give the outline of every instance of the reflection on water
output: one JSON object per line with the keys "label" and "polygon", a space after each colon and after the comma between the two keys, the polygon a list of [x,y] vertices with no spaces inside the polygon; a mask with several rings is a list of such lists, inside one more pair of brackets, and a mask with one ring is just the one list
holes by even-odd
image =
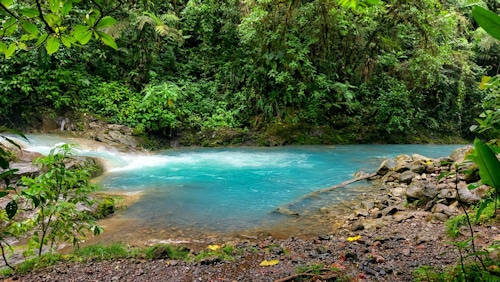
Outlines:
{"label": "reflection on water", "polygon": [[[384,158],[391,158],[401,154],[417,153],[431,157],[448,156],[457,145],[368,145],[312,146],[268,148],[203,148],[171,150],[155,154],[123,154],[91,143],[87,139],[78,153],[105,159],[108,165],[107,172],[95,181],[111,193],[140,192],[141,196],[125,210],[101,222],[107,231],[101,238],[107,241],[144,241],[154,238],[177,238],[235,233],[259,233],[273,232],[277,234],[327,231],[335,227],[317,220],[317,212],[321,207],[339,204],[363,194],[369,195],[374,188],[366,182],[360,182],[309,198],[295,201],[308,193],[335,185],[349,179],[358,171],[373,172]],[[53,137],[46,139],[44,135],[29,136],[32,141],[30,149],[46,153],[55,144],[64,140]],[[272,212],[277,208],[291,203],[289,208],[301,215],[297,218]]]}

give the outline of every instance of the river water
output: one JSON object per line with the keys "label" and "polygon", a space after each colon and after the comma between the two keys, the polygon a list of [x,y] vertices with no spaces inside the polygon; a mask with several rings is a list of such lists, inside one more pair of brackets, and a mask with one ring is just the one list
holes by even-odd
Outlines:
{"label": "river water", "polygon": [[140,233],[149,238],[165,238],[174,233],[181,236],[187,233],[236,233],[245,230],[267,230],[286,222],[289,227],[298,219],[273,212],[276,208],[285,206],[303,215],[317,212],[321,207],[350,200],[361,194],[369,194],[373,187],[366,182],[359,182],[330,192],[313,199],[299,200],[308,193],[330,187],[352,178],[354,173],[361,171],[373,173],[383,159],[392,158],[400,154],[419,154],[433,158],[447,155],[462,145],[349,145],[327,146],[298,146],[263,148],[248,147],[230,148],[191,148],[166,150],[154,154],[122,153],[96,143],[52,135],[27,135],[31,142],[25,145],[28,150],[48,153],[53,146],[62,142],[80,143],[78,154],[102,158],[107,166],[107,171],[94,181],[105,191],[140,196],[123,211],[102,223],[108,231],[106,240],[119,241],[128,240]]}

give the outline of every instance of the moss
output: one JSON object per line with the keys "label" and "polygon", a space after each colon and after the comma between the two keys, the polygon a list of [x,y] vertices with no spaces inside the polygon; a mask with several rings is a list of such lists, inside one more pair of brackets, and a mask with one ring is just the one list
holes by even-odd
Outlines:
{"label": "moss", "polygon": [[97,196],[98,200],[98,204],[96,210],[92,212],[92,215],[97,219],[101,219],[106,217],[112,214],[120,207],[119,205],[123,200],[123,198],[116,196],[106,195],[102,194],[98,194]]}

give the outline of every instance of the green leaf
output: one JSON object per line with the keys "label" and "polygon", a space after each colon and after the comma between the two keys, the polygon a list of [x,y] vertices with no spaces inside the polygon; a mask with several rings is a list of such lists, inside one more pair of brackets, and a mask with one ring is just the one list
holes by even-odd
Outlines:
{"label": "green leaf", "polygon": [[1,2],[4,6],[8,8],[8,7],[12,5],[14,1],[12,0],[1,0]]}
{"label": "green leaf", "polygon": [[16,45],[15,43],[11,43],[5,52],[5,58],[8,58],[13,55],[16,49]]}
{"label": "green leaf", "polygon": [[7,196],[9,193],[4,191],[0,191],[0,198]]}
{"label": "green leaf", "polygon": [[474,6],[472,12],[472,16],[481,27],[490,35],[500,41],[500,17],[496,14],[486,9],[479,6]]}
{"label": "green leaf", "polygon": [[57,13],[59,9],[59,7],[60,1],[58,0],[49,0],[49,7],[52,12],[53,13]]}
{"label": "green leaf", "polygon": [[5,22],[3,26],[4,27],[3,36],[9,36],[13,34],[17,29],[18,25],[16,19],[12,18],[11,18]]}
{"label": "green leaf", "polygon": [[44,43],[48,36],[48,34],[42,34],[38,39],[36,43],[35,42],[35,47],[37,47],[41,45],[43,43]]}
{"label": "green leaf", "polygon": [[67,1],[64,5],[61,11],[61,15],[64,16],[68,14],[71,10],[73,6],[73,1]]}
{"label": "green leaf", "polygon": [[9,202],[5,208],[8,218],[11,219],[16,215],[18,209],[18,205],[17,205],[16,201],[12,200],[14,201]]}
{"label": "green leaf", "polygon": [[89,27],[80,25],[77,25],[73,30],[74,37],[79,43],[83,45],[87,43],[88,43],[92,36],[92,32]]}
{"label": "green leaf", "polygon": [[38,29],[36,25],[26,21],[23,21],[22,24],[21,23],[23,29],[28,33],[36,36],[37,34],[38,36]]}
{"label": "green leaf", "polygon": [[477,210],[476,213],[475,221],[478,222],[480,218],[484,209],[492,202],[493,202],[493,199],[491,198],[487,198],[487,199],[481,202],[480,205]]}
{"label": "green leaf", "polygon": [[118,49],[117,45],[114,39],[109,35],[105,33],[99,31],[96,33],[100,36],[99,37],[103,43],[111,47],[116,50]]}
{"label": "green leaf", "polygon": [[0,42],[0,51],[1,53],[5,53],[7,49],[7,46],[4,44],[6,43]]}
{"label": "green leaf", "polygon": [[74,44],[76,43],[76,39],[74,37],[66,35],[62,35],[61,38],[62,43],[67,47],[70,48],[72,44]]}
{"label": "green leaf", "polygon": [[497,158],[495,154],[488,145],[487,145],[480,140],[476,138],[474,142],[475,151],[473,155],[469,155],[469,159],[472,159],[479,167],[479,174],[483,183],[495,188],[498,193],[500,190],[500,162]]}
{"label": "green leaf", "polygon": [[108,27],[113,25],[118,22],[117,20],[110,16],[104,16],[97,24],[97,29],[100,29]]}
{"label": "green leaf", "polygon": [[53,36],[50,36],[46,42],[46,47],[45,45],[48,54],[50,55],[58,51],[60,46],[60,44],[59,40],[56,36],[52,35]]}
{"label": "green leaf", "polygon": [[28,18],[34,18],[39,16],[39,12],[38,9],[34,8],[21,8],[23,9],[19,9],[19,13]]}

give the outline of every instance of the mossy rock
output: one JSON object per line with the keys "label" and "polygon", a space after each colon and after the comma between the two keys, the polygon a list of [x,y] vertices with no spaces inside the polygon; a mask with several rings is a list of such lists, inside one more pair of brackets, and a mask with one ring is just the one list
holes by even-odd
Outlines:
{"label": "mossy rock", "polygon": [[110,215],[116,213],[114,212],[122,206],[118,204],[122,203],[123,198],[119,196],[107,195],[103,194],[99,194],[95,196],[98,198],[98,202],[97,207],[92,213],[92,214],[96,219],[100,219],[105,218]]}

